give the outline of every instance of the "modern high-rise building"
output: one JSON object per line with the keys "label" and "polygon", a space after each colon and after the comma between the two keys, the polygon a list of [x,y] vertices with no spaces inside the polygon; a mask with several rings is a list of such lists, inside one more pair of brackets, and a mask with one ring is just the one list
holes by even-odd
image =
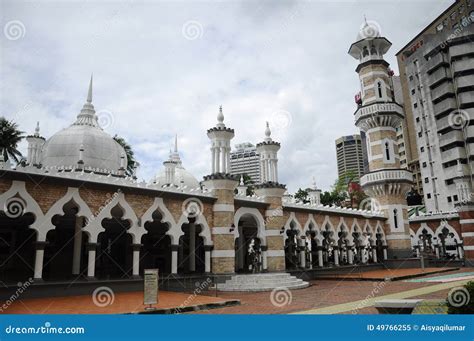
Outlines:
{"label": "modern high-rise building", "polygon": [[459,186],[470,186],[474,161],[474,87],[474,14],[473,1],[458,0],[445,11],[426,28],[406,45],[397,55],[400,72],[406,118],[403,125],[405,138],[408,142],[406,146],[408,167],[415,175],[415,181],[422,182],[425,207],[430,212],[453,210],[455,204],[462,200],[459,196]]}
{"label": "modern high-rise building", "polygon": [[256,148],[252,143],[246,142],[247,143],[236,144],[234,150],[230,154],[230,173],[236,175],[248,174],[254,183],[260,183],[260,170],[259,155],[257,152]]}
{"label": "modern high-rise building", "polygon": [[337,158],[338,176],[340,177],[344,176],[348,172],[352,172],[357,175],[358,180],[365,173],[364,168],[364,155],[368,155],[362,150],[366,147],[362,142],[361,136],[357,134],[355,135],[343,136],[335,140]]}

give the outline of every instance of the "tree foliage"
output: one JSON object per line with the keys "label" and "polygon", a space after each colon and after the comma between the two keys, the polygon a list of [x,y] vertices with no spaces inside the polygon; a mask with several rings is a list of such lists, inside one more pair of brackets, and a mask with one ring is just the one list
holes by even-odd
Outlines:
{"label": "tree foliage", "polygon": [[112,138],[118,143],[122,146],[126,154],[127,160],[127,162],[126,175],[131,176],[134,174],[134,170],[136,169],[137,165],[136,158],[135,160],[134,153],[130,144],[127,143],[125,139],[116,135]]}
{"label": "tree foliage", "polygon": [[5,161],[12,159],[16,161],[17,163],[21,160],[22,156],[21,152],[18,149],[18,145],[21,140],[25,137],[24,132],[19,130],[17,124],[12,121],[8,121],[5,117],[0,117],[0,152],[2,152]]}

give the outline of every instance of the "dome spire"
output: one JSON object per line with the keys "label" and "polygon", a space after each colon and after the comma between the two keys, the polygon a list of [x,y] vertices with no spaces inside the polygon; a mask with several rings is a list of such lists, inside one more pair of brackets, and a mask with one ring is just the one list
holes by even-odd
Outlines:
{"label": "dome spire", "polygon": [[177,134],[175,134],[175,138],[174,151],[176,153],[178,153],[178,145],[177,138]]}
{"label": "dome spire", "polygon": [[80,113],[78,114],[76,122],[72,125],[86,125],[100,128],[95,113],[95,109],[92,103],[93,78],[92,73],[91,75],[86,102],[83,107]]}
{"label": "dome spire", "polygon": [[222,105],[219,108],[219,112],[217,118],[218,122],[216,126],[219,128],[223,128],[225,127],[224,120],[223,110]]}
{"label": "dome spire", "polygon": [[91,74],[90,82],[88,92],[87,101],[88,103],[92,103],[92,97],[93,81],[93,74]]}
{"label": "dome spire", "polygon": [[37,126],[36,124],[35,132],[34,136],[37,137],[41,136],[40,135],[40,130],[39,121],[37,121]]}
{"label": "dome spire", "polygon": [[266,125],[265,133],[265,137],[264,141],[266,142],[270,142],[272,141],[271,136],[271,131],[269,127],[269,123],[267,120]]}

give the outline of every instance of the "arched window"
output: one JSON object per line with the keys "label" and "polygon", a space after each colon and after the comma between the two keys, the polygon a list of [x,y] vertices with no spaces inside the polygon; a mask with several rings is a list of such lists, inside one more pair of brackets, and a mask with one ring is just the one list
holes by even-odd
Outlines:
{"label": "arched window", "polygon": [[370,55],[369,54],[369,52],[366,46],[363,48],[363,57]]}
{"label": "arched window", "polygon": [[394,227],[397,228],[398,228],[398,222],[397,211],[398,213],[397,209],[393,209],[394,219]]}
{"label": "arched window", "polygon": [[389,143],[387,142],[385,142],[385,148],[386,158],[388,162],[390,160],[390,156]]}
{"label": "arched window", "polygon": [[382,83],[380,81],[377,83],[378,97],[381,98],[382,98]]}

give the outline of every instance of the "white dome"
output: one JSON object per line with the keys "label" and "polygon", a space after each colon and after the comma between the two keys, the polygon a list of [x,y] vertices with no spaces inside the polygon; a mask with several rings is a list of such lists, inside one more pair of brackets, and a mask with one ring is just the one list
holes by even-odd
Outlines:
{"label": "white dome", "polygon": [[[196,188],[200,187],[199,181],[188,171],[182,166],[182,162],[178,150],[177,141],[177,137],[176,135],[175,140],[174,152],[170,151],[169,160],[175,164],[174,173],[174,181],[170,184],[178,187],[185,186],[188,188]],[[169,181],[166,175],[166,168],[163,168],[155,177],[152,181],[160,186],[166,185],[170,185]]]}
{"label": "white dome", "polygon": [[[76,167],[82,155],[83,165],[85,169],[91,168],[98,169],[107,173],[117,173],[121,165],[121,158],[125,156],[124,165],[126,167],[127,161],[125,152],[122,146],[117,142],[108,134],[101,129],[97,121],[97,117],[92,102],[92,77],[87,100],[77,118],[76,122],[69,127],[62,130],[55,134],[46,141],[42,149],[41,158],[41,163],[43,167]],[[81,148],[83,151],[81,155]]]}
{"label": "white dome", "polygon": [[[199,181],[188,171],[181,166],[177,166],[175,169],[175,179],[174,184],[176,187],[185,186],[188,188],[196,188],[200,187]],[[165,170],[164,169],[155,176],[154,181],[159,185],[167,185]]]}
{"label": "white dome", "polygon": [[356,41],[367,39],[369,40],[377,38],[381,36],[381,29],[378,23],[374,21],[369,20],[369,21],[365,20],[363,24],[361,25],[358,33],[356,39]]}

